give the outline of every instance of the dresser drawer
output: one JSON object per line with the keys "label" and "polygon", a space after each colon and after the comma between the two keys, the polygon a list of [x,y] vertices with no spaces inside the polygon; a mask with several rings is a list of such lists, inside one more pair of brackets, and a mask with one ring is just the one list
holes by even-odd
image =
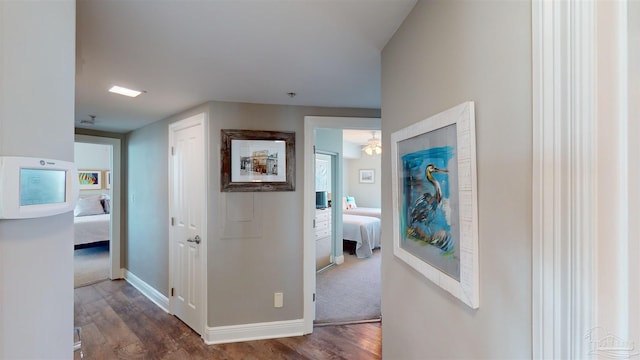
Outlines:
{"label": "dresser drawer", "polygon": [[330,227],[330,222],[326,220],[322,221],[320,221],[316,219],[316,223],[315,225],[316,231],[319,230],[325,229],[329,227]]}
{"label": "dresser drawer", "polygon": [[316,222],[323,221],[328,221],[330,218],[330,214],[331,216],[330,210],[319,210],[317,211],[316,212]]}
{"label": "dresser drawer", "polygon": [[315,239],[319,239],[321,238],[330,236],[331,232],[331,230],[330,228],[327,228],[323,229],[316,229],[315,234]]}

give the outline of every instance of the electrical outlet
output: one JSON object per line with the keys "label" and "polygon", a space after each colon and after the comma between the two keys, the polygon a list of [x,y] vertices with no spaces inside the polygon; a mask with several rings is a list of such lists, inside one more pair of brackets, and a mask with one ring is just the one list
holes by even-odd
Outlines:
{"label": "electrical outlet", "polygon": [[279,292],[275,293],[274,294],[274,307],[277,308],[282,308],[283,306],[283,293]]}

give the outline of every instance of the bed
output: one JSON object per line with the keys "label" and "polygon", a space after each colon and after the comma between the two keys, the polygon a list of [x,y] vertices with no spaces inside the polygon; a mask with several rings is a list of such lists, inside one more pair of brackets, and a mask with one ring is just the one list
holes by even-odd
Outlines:
{"label": "bed", "polygon": [[80,247],[99,242],[109,241],[110,237],[110,214],[104,214],[74,217],[74,244]]}
{"label": "bed", "polygon": [[369,216],[353,215],[346,212],[343,215],[343,239],[346,240],[355,242],[355,253],[358,258],[365,258],[372,255],[372,250],[381,246],[381,220],[378,218]]}
{"label": "bed", "polygon": [[111,221],[109,196],[101,194],[95,195],[81,196],[78,200],[74,212],[74,244],[76,249],[89,246],[98,243],[102,243],[110,240],[110,222]]}
{"label": "bed", "polygon": [[366,216],[375,217],[379,219],[381,219],[381,210],[382,209],[378,208],[356,207],[358,208],[353,208],[345,209],[344,212],[345,214],[354,215]]}

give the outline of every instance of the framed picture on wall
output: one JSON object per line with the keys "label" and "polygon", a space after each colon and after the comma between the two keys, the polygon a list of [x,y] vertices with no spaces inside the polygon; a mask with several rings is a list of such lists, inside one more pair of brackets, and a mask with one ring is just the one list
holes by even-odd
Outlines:
{"label": "framed picture on wall", "polygon": [[79,188],[81,190],[98,190],[102,188],[102,170],[78,170]]}
{"label": "framed picture on wall", "polygon": [[375,173],[374,169],[362,169],[360,170],[359,171],[359,183],[374,183],[375,181]]}
{"label": "framed picture on wall", "polygon": [[478,225],[477,204],[475,130],[474,102],[466,102],[391,134],[392,154],[393,225],[394,255],[475,310],[479,306]]}
{"label": "framed picture on wall", "polygon": [[105,188],[107,189],[111,189],[111,171],[107,171],[109,170],[105,171]]}
{"label": "framed picture on wall", "polygon": [[221,178],[221,192],[254,192],[277,191],[295,191],[295,132],[241,130],[221,130],[221,159],[222,163]]}

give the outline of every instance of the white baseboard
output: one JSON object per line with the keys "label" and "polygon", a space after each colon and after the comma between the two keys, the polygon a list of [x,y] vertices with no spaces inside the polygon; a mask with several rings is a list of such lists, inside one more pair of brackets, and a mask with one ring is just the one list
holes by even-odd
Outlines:
{"label": "white baseboard", "polygon": [[336,265],[340,265],[340,264],[344,263],[344,255],[340,255],[336,257],[335,258],[335,263]]}
{"label": "white baseboard", "polygon": [[124,272],[124,276],[125,280],[138,290],[144,295],[166,312],[169,312],[169,299],[164,295],[129,271],[123,268]]}
{"label": "white baseboard", "polygon": [[304,333],[304,319],[281,321],[260,323],[237,325],[214,327],[209,327],[205,330],[204,339],[205,343],[209,345],[216,344],[237,342],[297,336],[302,336]]}

